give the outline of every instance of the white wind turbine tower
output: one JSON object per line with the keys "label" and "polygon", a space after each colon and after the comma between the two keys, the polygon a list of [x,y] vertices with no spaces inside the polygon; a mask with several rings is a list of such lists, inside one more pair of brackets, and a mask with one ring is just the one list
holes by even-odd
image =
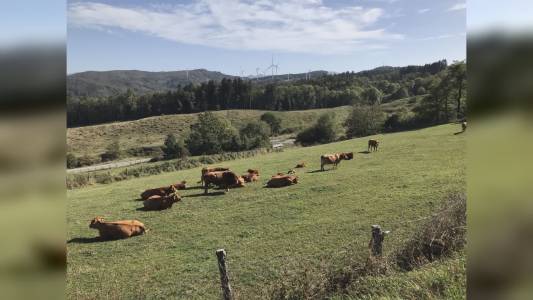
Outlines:
{"label": "white wind turbine tower", "polygon": [[[272,78],[273,80],[274,78],[274,74],[278,75],[277,74],[279,65],[274,64],[274,55],[272,55],[272,61],[270,66],[268,66],[264,73],[266,73],[269,69],[271,70]],[[275,72],[274,70],[275,68]]]}

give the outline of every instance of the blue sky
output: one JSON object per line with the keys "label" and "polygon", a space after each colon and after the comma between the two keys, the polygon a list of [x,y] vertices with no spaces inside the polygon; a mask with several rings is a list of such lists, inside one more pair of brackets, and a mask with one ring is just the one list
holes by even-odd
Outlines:
{"label": "blue sky", "polygon": [[153,71],[162,71],[203,68],[236,75],[256,75],[256,68],[265,69],[270,63],[273,54],[279,73],[297,73],[312,70],[325,70],[339,72],[351,70],[358,71],[384,65],[399,66],[432,62],[440,59],[461,60],[466,58],[466,5],[464,0],[337,0],[210,0],[188,1],[93,0],[89,1],[71,1],[67,4],[68,26],[68,73],[92,70],[134,69]]}
{"label": "blue sky", "polygon": [[0,0],[0,48],[16,46],[22,44],[40,44],[44,43],[49,44],[65,43],[66,27],[65,29],[66,17],[66,5],[65,0],[20,0],[14,1]]}

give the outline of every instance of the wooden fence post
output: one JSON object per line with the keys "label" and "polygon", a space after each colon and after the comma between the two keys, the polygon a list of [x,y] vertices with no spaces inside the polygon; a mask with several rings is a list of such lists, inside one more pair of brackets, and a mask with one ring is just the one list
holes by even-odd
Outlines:
{"label": "wooden fence post", "polygon": [[373,256],[381,256],[382,254],[382,243],[384,239],[384,236],[390,232],[391,231],[382,231],[380,225],[372,225],[371,228],[372,237],[370,242],[371,252]]}
{"label": "wooden fence post", "polygon": [[226,263],[225,258],[226,260],[226,253],[224,249],[217,249],[216,253],[220,275],[221,282],[221,286],[223,293],[223,299],[226,300],[232,300],[233,298],[232,292],[227,271]]}

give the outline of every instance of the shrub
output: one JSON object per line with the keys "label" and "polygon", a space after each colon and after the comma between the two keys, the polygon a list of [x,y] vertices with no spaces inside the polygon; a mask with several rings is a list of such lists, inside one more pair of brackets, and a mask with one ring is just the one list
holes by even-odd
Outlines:
{"label": "shrub", "polygon": [[393,94],[391,98],[392,100],[403,99],[409,97],[409,94],[406,88],[405,87],[401,87]]}
{"label": "shrub", "polygon": [[457,193],[453,193],[448,196],[441,209],[431,217],[411,239],[406,245],[395,254],[396,264],[403,270],[411,270],[428,262],[430,262],[442,256],[446,256],[456,251],[463,249],[466,243],[466,198],[464,194]]}
{"label": "shrub", "polygon": [[93,165],[98,163],[101,162],[101,159],[95,157],[91,157],[87,155],[81,156],[83,157],[78,158],[78,167],[81,167]]}
{"label": "shrub", "polygon": [[271,130],[271,133],[275,135],[280,133],[281,129],[281,118],[270,112],[268,112],[263,114],[260,118],[260,120],[266,123],[270,126]]}
{"label": "shrub", "polygon": [[405,111],[400,111],[400,112],[392,114],[386,119],[383,126],[383,130],[387,132],[391,132],[411,129],[419,127],[417,123],[417,120],[413,112]]}
{"label": "shrub", "polygon": [[320,117],[314,125],[310,127],[298,134],[296,138],[296,142],[301,144],[305,146],[320,143],[329,143],[335,141],[337,137],[337,131],[334,114],[330,113],[327,113],[320,116]]}
{"label": "shrub", "polygon": [[145,146],[141,147],[131,148],[127,150],[127,153],[132,156],[141,157],[156,157],[163,156],[163,152],[161,147],[157,146]]}
{"label": "shrub", "polygon": [[384,122],[385,115],[382,111],[379,106],[375,105],[369,106],[363,106],[355,105],[352,110],[344,124],[346,128],[346,134],[349,138],[366,136],[371,135],[378,133],[382,129]]}
{"label": "shrub", "polygon": [[102,154],[101,155],[101,160],[104,162],[118,159],[120,156],[120,146],[117,140],[108,146],[106,150],[107,151]]}
{"label": "shrub", "polygon": [[90,179],[88,175],[84,174],[74,174],[67,176],[67,178],[66,185],[68,189],[78,188],[81,187],[86,186],[90,184]]}
{"label": "shrub", "polygon": [[186,142],[187,148],[192,155],[200,155],[220,153],[224,151],[238,151],[240,148],[240,139],[236,130],[227,119],[217,116],[210,112],[206,112],[198,115],[198,122],[192,125],[191,126],[191,133]]}
{"label": "shrub", "polygon": [[173,134],[169,134],[166,138],[162,150],[164,154],[164,158],[166,159],[181,158],[186,156],[189,154],[187,149],[185,146],[184,142],[181,140],[177,140],[175,136]]}
{"label": "shrub", "polygon": [[245,125],[240,131],[241,142],[241,146],[243,150],[248,150],[258,148],[267,148],[271,146],[269,136],[271,135],[271,131],[270,126],[266,123],[262,121],[252,121]]}
{"label": "shrub", "polygon": [[79,163],[77,158],[71,153],[68,153],[66,157],[66,164],[68,169],[75,168],[79,167]]}

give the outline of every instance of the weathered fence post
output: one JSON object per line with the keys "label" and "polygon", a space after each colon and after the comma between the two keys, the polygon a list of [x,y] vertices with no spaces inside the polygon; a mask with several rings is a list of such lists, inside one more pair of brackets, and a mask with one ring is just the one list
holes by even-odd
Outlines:
{"label": "weathered fence post", "polygon": [[371,232],[372,234],[371,240],[370,242],[371,252],[373,256],[381,256],[382,254],[382,243],[384,239],[384,236],[390,232],[391,231],[382,231],[380,225],[373,225],[371,226],[372,230]]}
{"label": "weathered fence post", "polygon": [[227,271],[225,257],[226,259],[226,253],[224,249],[218,249],[217,251],[216,249],[216,254],[218,262],[219,272],[220,272],[221,286],[223,293],[223,299],[226,300],[232,300],[233,298],[232,292]]}

